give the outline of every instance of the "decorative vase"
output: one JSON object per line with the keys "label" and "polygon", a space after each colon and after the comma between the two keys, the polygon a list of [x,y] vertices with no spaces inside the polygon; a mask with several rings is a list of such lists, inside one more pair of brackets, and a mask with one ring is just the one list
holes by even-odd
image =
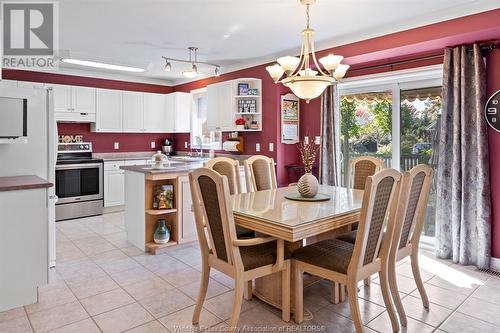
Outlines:
{"label": "decorative vase", "polygon": [[311,198],[315,196],[318,192],[319,184],[318,180],[315,176],[310,173],[305,173],[299,180],[297,185],[299,194],[303,197],[307,198]]}
{"label": "decorative vase", "polygon": [[245,130],[245,125],[236,125],[236,130],[241,131],[241,130]]}
{"label": "decorative vase", "polygon": [[166,224],[165,220],[158,220],[158,225],[154,234],[154,242],[158,244],[164,244],[169,242],[170,238],[170,231]]}

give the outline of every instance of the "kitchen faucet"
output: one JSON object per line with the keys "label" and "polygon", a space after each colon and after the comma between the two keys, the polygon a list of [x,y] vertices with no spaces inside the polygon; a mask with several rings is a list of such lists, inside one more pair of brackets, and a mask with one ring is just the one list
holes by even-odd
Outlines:
{"label": "kitchen faucet", "polygon": [[195,139],[197,145],[199,149],[199,152],[197,149],[197,154],[202,157],[203,155],[203,141],[202,137],[198,136],[196,136]]}

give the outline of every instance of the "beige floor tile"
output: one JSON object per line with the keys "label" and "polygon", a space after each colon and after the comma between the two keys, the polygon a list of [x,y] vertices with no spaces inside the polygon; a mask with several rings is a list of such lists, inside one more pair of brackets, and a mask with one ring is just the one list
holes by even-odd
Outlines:
{"label": "beige floor tile", "polygon": [[[212,298],[205,301],[204,307],[221,319],[226,320],[230,318],[233,306],[234,298],[234,291],[230,291]],[[251,301],[244,300],[241,308],[241,312],[244,312],[262,303],[257,299],[255,298]]]}
{"label": "beige floor tile", "polygon": [[[210,299],[211,298],[229,291],[229,288],[221,284],[210,278],[207,292],[206,299]],[[200,281],[196,281],[196,282],[185,285],[179,288],[181,290],[194,300],[198,300],[197,299],[199,292]]]}
{"label": "beige floor tile", "polygon": [[133,269],[115,273],[110,274],[113,279],[120,285],[123,286],[135,283],[146,280],[155,278],[154,274],[148,270],[142,267],[138,267]]}
{"label": "beige floor tile", "polygon": [[[363,323],[367,323],[385,311],[385,307],[379,305],[365,300],[361,298],[358,298],[359,307]],[[352,319],[349,303],[347,298],[346,301],[338,304],[331,304],[324,308],[319,311],[327,311],[334,312],[350,319]]]}
{"label": "beige floor tile", "polygon": [[115,246],[121,249],[123,248],[127,248],[133,246],[132,244],[127,241],[127,235],[125,231],[120,231],[120,232],[104,235],[103,237]]}
{"label": "beige floor tile", "polygon": [[156,321],[153,321],[146,324],[137,327],[127,331],[125,332],[129,333],[170,333],[160,322]]}
{"label": "beige floor tile", "polygon": [[140,268],[142,266],[134,260],[130,258],[126,257],[128,258],[119,259],[101,264],[99,264],[101,268],[102,268],[109,274],[120,272],[136,268]]}
{"label": "beige floor tile", "polygon": [[104,333],[121,332],[136,327],[153,320],[153,317],[137,303],[134,303],[93,317],[100,328]]}
{"label": "beige floor tile", "polygon": [[88,226],[88,228],[99,235],[109,235],[124,231],[122,229],[118,227],[111,224],[101,222],[101,223],[94,225],[92,225]]}
{"label": "beige floor tile", "polygon": [[6,321],[14,319],[21,317],[26,316],[26,313],[24,308],[22,307],[18,307],[7,311],[0,312],[0,323]]}
{"label": "beige floor tile", "polygon": [[[325,332],[346,333],[355,333],[355,330],[353,321],[332,311],[331,307],[326,307],[315,313],[314,312],[313,325],[320,325],[317,327],[324,327]],[[304,322],[303,325],[310,325],[310,322]]]}
{"label": "beige floor tile", "polygon": [[135,302],[135,300],[127,293],[123,289],[119,288],[114,290],[103,293],[86,298],[80,300],[81,303],[91,316],[94,316]]}
{"label": "beige floor tile", "polygon": [[[392,328],[390,320],[386,311],[367,324],[366,326],[379,332],[392,332]],[[407,333],[429,333],[433,332],[435,328],[422,322],[415,320],[408,316],[407,321],[408,321],[407,326],[402,332]]]}
{"label": "beige floor tile", "polygon": [[78,299],[82,299],[118,288],[120,287],[108,276],[106,275],[95,278],[87,279],[82,281],[72,282],[68,282],[68,285]]}
{"label": "beige floor tile", "polygon": [[[409,294],[415,290],[417,289],[417,287],[414,279],[402,275],[398,275],[396,276],[397,280],[398,290],[403,293]],[[375,283],[379,284],[379,279],[378,277],[372,281]]]}
{"label": "beige floor tile", "polygon": [[484,332],[493,333],[500,333],[500,327],[494,325],[483,321],[473,317],[457,312],[455,312],[450,316],[440,328],[442,331],[452,333],[458,332],[465,333],[480,333]]}
{"label": "beige floor tile", "polygon": [[[359,289],[358,296],[364,299],[373,303],[375,303],[381,306],[385,306],[382,293],[380,286],[380,285],[373,283],[369,286],[360,285]],[[405,294],[400,292],[400,296],[402,299],[408,295]]]}
{"label": "beige floor tile", "polygon": [[70,261],[80,259],[86,258],[86,254],[85,254],[76,246],[72,243],[70,242],[66,242],[62,244],[58,243],[56,246],[56,253],[57,261],[60,262]]}
{"label": "beige floor tile", "polygon": [[142,281],[133,284],[127,285],[123,287],[129,294],[137,300],[140,300],[146,298],[151,297],[168,290],[174,289],[174,287],[161,279],[157,277]]}
{"label": "beige floor tile", "polygon": [[187,268],[187,269],[166,273],[156,273],[158,275],[171,284],[177,287],[180,287],[184,285],[199,281],[201,278],[201,273],[193,268]]}
{"label": "beige floor tile", "polygon": [[402,300],[403,306],[407,315],[412,318],[423,322],[434,327],[438,327],[453,311],[449,309],[435,304],[431,304],[429,310],[428,310],[423,307],[421,299],[412,296],[408,296]]}
{"label": "beige floor tile", "polygon": [[304,305],[306,309],[312,312],[315,312],[324,307],[330,305],[331,286],[331,282],[324,280],[314,284],[305,288],[303,293],[304,297]]}
{"label": "beige floor tile", "polygon": [[135,256],[145,253],[142,250],[134,246],[130,246],[130,245],[127,247],[119,247],[121,250],[122,251],[129,256]]}
{"label": "beige floor tile", "polygon": [[457,311],[461,313],[466,314],[481,320],[488,322],[497,326],[500,326],[500,305],[488,302],[484,300],[473,297],[470,297],[459,307]]}
{"label": "beige floor tile", "polygon": [[196,302],[181,292],[175,289],[162,292],[150,297],[142,299],[138,302],[156,318],[162,317],[172,313],[188,307],[194,304]]}
{"label": "beige floor tile", "polygon": [[[469,285],[466,280],[462,279],[443,278],[438,276],[435,276],[426,283],[449,290],[455,293],[459,293],[468,296],[472,294],[479,286],[485,283],[479,280],[471,280]],[[478,283],[473,283],[475,281]]]}
{"label": "beige floor tile", "polygon": [[33,332],[27,317],[26,316],[22,316],[22,317],[15,318],[8,320],[0,322],[0,332],[11,333],[29,333]]}
{"label": "beige floor tile", "polygon": [[50,333],[99,333],[101,332],[97,326],[92,319],[89,318],[75,323],[64,326],[54,330],[50,331]]}
{"label": "beige floor tile", "polygon": [[494,303],[498,305],[500,305],[500,285],[497,287],[489,285],[483,285],[478,288],[472,295],[473,297],[485,300],[489,302]]}
{"label": "beige floor tile", "polygon": [[112,250],[101,253],[96,254],[89,256],[95,263],[99,265],[107,263],[112,262],[118,259],[124,259],[129,257],[119,249],[114,249]]}
{"label": "beige floor tile", "polygon": [[165,255],[160,255],[157,260],[153,262],[142,264],[146,268],[156,273],[162,274],[166,274],[190,268],[190,266],[176,259],[169,257]]}
{"label": "beige floor tile", "polygon": [[[458,307],[468,296],[461,294],[426,283],[425,282],[424,286],[430,302],[447,308],[452,310]],[[420,298],[420,295],[417,289],[410,295],[415,297]]]}
{"label": "beige floor tile", "polygon": [[286,332],[287,331],[286,327],[291,326],[295,326],[295,322],[291,321],[288,323],[282,321],[281,317],[266,309],[266,306],[256,306],[251,309],[240,314],[239,320],[237,325],[240,329],[244,329],[248,331],[256,331],[265,332],[278,331],[278,328],[282,329]]}
{"label": "beige floor tile", "polygon": [[106,275],[106,273],[96,264],[90,260],[85,260],[81,261],[65,262],[57,265],[56,270],[60,275],[66,282],[72,281],[74,282]]}
{"label": "beige floor tile", "polygon": [[35,332],[44,332],[64,326],[88,318],[88,314],[77,300],[66,304],[54,307],[50,309],[37,312],[29,315],[30,320]]}
{"label": "beige floor tile", "polygon": [[26,306],[27,313],[32,313],[43,310],[49,309],[53,307],[75,301],[76,299],[71,290],[64,284],[58,285],[52,288],[48,288],[44,290],[39,290],[39,296],[38,303],[31,304]]}
{"label": "beige floor tile", "polygon": [[213,279],[231,289],[234,289],[234,279],[226,275],[227,274],[217,272],[217,273],[212,276]]}
{"label": "beige floor tile", "polygon": [[76,246],[86,254],[90,256],[93,255],[105,252],[116,249],[116,247],[112,244],[101,237],[91,238],[87,238],[81,239],[74,241]]}
{"label": "beige floor tile", "polygon": [[[193,329],[192,320],[194,306],[184,309],[164,317],[160,317],[159,321],[172,332],[190,332],[190,329]],[[199,325],[198,327],[202,329],[211,327],[218,324],[222,322],[222,320],[204,308],[201,312]]]}
{"label": "beige floor tile", "polygon": [[[413,274],[411,266],[411,264],[407,263],[401,263],[403,264],[397,266],[397,274],[405,276],[413,279]],[[423,281],[424,282],[428,281],[430,279],[434,276],[434,274],[420,267],[420,274]]]}

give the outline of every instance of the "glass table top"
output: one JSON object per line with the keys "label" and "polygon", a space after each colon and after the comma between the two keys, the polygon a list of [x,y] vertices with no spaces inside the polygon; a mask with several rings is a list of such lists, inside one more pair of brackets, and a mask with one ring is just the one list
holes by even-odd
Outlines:
{"label": "glass table top", "polygon": [[303,202],[286,199],[285,195],[297,192],[297,187],[285,187],[272,190],[268,190],[249,193],[236,194],[231,196],[231,202],[235,216],[239,215],[253,218],[255,219],[293,228],[302,225],[336,217],[359,211],[361,207],[363,196],[363,191],[350,189],[343,187],[337,187],[320,185],[319,192],[331,196],[331,200],[320,202]]}

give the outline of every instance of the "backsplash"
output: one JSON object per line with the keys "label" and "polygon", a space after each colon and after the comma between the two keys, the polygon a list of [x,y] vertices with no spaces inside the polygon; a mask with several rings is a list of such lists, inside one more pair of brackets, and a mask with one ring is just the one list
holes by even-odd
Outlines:
{"label": "backsplash", "polygon": [[[90,123],[58,123],[58,135],[82,135],[85,142],[92,142],[93,146],[93,151],[97,153],[116,152],[140,152],[161,150],[163,142],[166,138],[173,138],[173,135],[165,133],[102,133],[90,132]],[[119,142],[119,149],[114,149],[114,143]],[[151,142],[155,142],[155,148],[151,148]]]}

